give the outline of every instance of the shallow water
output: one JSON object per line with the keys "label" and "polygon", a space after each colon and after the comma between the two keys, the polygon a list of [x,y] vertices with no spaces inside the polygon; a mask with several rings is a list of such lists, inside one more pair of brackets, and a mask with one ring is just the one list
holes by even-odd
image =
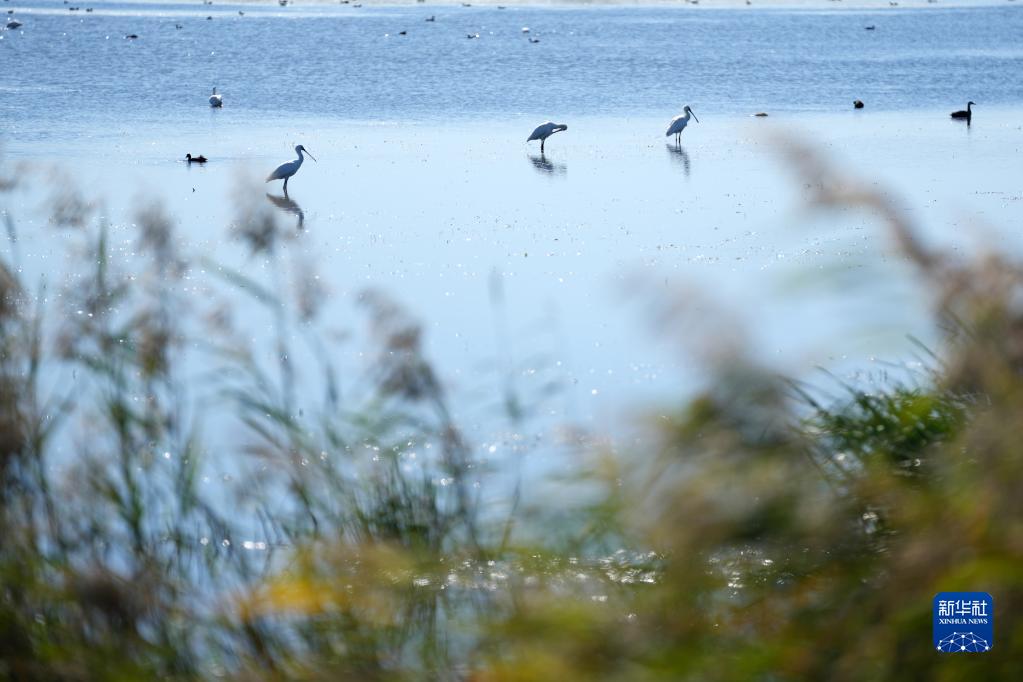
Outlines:
{"label": "shallow water", "polygon": [[[544,417],[605,427],[623,418],[619,411],[692,389],[703,361],[686,344],[709,334],[745,341],[759,357],[800,375],[815,367],[885,369],[873,359],[905,360],[913,350],[906,335],[933,339],[920,292],[867,215],[808,216],[802,211],[802,189],[776,160],[763,131],[782,130],[815,139],[847,168],[899,191],[932,238],[966,249],[973,242],[1019,251],[1021,118],[1023,93],[1023,14],[1019,7],[898,11],[691,10],[684,8],[287,7],[93,2],[94,13],[71,12],[54,2],[12,3],[25,27],[0,39],[0,141],[9,160],[55,163],[71,170],[113,223],[114,241],[131,257],[131,213],[142,197],[160,197],[179,220],[186,250],[258,274],[269,266],[228,235],[239,177],[260,179],[302,142],[316,155],[290,183],[292,205],[276,204],[294,232],[284,251],[291,270],[317,269],[332,298],[325,315],[333,329],[359,328],[353,299],[369,285],[389,291],[426,321],[430,353],[484,442],[502,401],[495,390],[509,366],[522,393],[538,397],[552,381],[563,388],[543,403]],[[47,228],[38,191],[27,186],[7,200],[30,272],[50,271],[65,238]],[[671,337],[656,337],[649,307],[676,295],[690,302],[692,313]],[[662,131],[686,101],[697,111],[680,151],[667,144]],[[524,141],[533,126],[549,117],[570,125],[549,141],[545,157]],[[969,98],[980,103],[971,128],[947,118]],[[364,344],[345,344],[344,361],[356,369],[365,363]],[[490,296],[494,275],[501,279],[507,304],[497,311]],[[211,157],[207,167],[187,167],[180,160],[187,151]],[[223,111],[205,106],[213,84],[225,95]],[[269,334],[268,322],[252,318],[253,335]],[[866,100],[866,110],[852,111],[853,98]]]}

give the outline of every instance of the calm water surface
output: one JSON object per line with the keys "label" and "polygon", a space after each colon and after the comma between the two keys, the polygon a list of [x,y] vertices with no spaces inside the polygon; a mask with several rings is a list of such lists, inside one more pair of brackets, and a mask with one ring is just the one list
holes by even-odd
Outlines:
{"label": "calm water surface", "polygon": [[[325,326],[345,333],[361,327],[354,300],[369,285],[387,290],[426,320],[429,349],[481,443],[495,441],[506,373],[549,422],[575,421],[607,428],[622,406],[650,403],[692,388],[701,368],[686,343],[710,332],[754,346],[758,355],[800,375],[816,366],[872,368],[874,359],[904,359],[912,352],[906,334],[932,339],[921,292],[867,215],[808,216],[802,209],[803,190],[775,159],[764,130],[780,130],[811,138],[846,167],[901,194],[930,237],[964,250],[978,244],[1020,251],[1023,89],[1023,7],[862,11],[659,8],[295,7],[91,2],[94,13],[74,12],[51,0],[7,3],[25,27],[0,33],[0,140],[7,160],[56,164],[70,171],[112,224],[113,241],[126,262],[134,257],[133,211],[143,198],[159,198],[178,221],[185,250],[267,278],[272,266],[229,237],[238,188],[253,185],[258,202],[273,203],[293,233],[284,250],[285,276],[316,268],[330,294]],[[45,194],[32,182],[5,200],[29,275],[60,277],[66,235],[52,231],[40,209]],[[273,201],[281,189],[259,183],[300,142],[318,156],[290,183],[292,206]],[[652,333],[650,307],[680,295],[695,311],[669,340]],[[662,130],[686,102],[698,113],[679,151],[666,144]],[[545,157],[524,141],[533,126],[548,118],[569,123],[569,130],[550,139]],[[366,346],[358,333],[338,351],[349,368],[364,367]],[[271,335],[272,322],[254,311],[240,316],[256,338]],[[969,98],[979,103],[970,129],[947,118]],[[180,160],[187,151],[212,158],[207,167],[186,167]],[[215,84],[224,95],[224,110],[210,111],[205,100]],[[496,311],[491,293],[495,277],[502,282],[506,303]],[[202,292],[212,285],[198,272],[183,285]],[[856,97],[868,103],[862,112],[850,108]],[[541,401],[551,383],[562,387]]]}
{"label": "calm water surface", "polygon": [[[58,0],[4,3],[26,24],[20,32],[0,33],[3,70],[0,120],[24,141],[61,137],[60,128],[109,135],[158,121],[179,131],[194,124],[203,95],[215,84],[227,95],[234,120],[288,121],[297,116],[408,122],[671,113],[687,102],[709,114],[747,114],[756,111],[831,111],[859,98],[882,110],[946,107],[968,97],[987,106],[1018,103],[1023,95],[1023,12],[1016,6],[964,9],[857,11],[707,10],[688,7],[518,8],[425,6],[357,9],[349,6],[258,6],[93,2],[94,13],[71,12]],[[529,44],[523,26],[541,42]]]}

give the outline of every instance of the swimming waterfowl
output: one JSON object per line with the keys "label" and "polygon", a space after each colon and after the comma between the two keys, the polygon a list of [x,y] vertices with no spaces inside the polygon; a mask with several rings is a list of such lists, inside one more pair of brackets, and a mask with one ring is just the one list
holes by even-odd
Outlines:
{"label": "swimming waterfowl", "polygon": [[222,96],[218,94],[214,86],[212,94],[209,99],[209,103],[210,107],[215,108],[221,108],[223,105]]}
{"label": "swimming waterfowl", "polygon": [[971,122],[972,116],[972,107],[975,103],[973,101],[969,101],[966,110],[961,110],[950,113],[951,118],[956,119],[964,119]]}
{"label": "swimming waterfowl", "polygon": [[856,101],[855,99],[853,105],[855,109],[860,109],[864,108],[864,104],[861,100],[857,99]]}
{"label": "swimming waterfowl", "polygon": [[189,152],[186,156],[186,163],[197,163],[202,164],[207,163],[208,159],[202,155],[200,155],[193,157]]}

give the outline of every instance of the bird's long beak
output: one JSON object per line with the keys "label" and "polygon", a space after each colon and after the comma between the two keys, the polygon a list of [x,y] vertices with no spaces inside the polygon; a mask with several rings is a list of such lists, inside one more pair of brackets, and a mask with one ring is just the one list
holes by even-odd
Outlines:
{"label": "bird's long beak", "polygon": [[309,155],[314,161],[317,161],[313,155],[306,149],[304,149],[305,153]]}
{"label": "bird's long beak", "polygon": [[691,109],[690,112],[693,116],[693,118],[697,121],[695,122],[699,122],[699,119],[696,117],[695,112],[694,113]]}

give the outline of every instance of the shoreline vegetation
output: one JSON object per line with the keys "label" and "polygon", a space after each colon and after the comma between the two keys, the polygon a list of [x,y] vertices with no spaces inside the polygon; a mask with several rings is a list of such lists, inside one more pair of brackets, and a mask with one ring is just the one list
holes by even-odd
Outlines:
{"label": "shoreline vegetation", "polygon": [[[174,217],[158,204],[142,205],[135,216],[137,261],[110,250],[103,214],[67,180],[50,179],[49,228],[64,234],[74,278],[25,281],[15,225],[6,213],[0,279],[0,677],[20,680],[283,679],[596,680],[930,680],[1023,678],[1023,627],[1014,616],[1023,605],[1023,266],[992,253],[972,260],[931,249],[883,188],[846,176],[801,141],[777,142],[817,211],[865,211],[918,274],[921,306],[932,307],[945,347],[920,353],[928,369],[915,380],[869,391],[837,381],[824,391],[788,379],[729,348],[705,359],[712,378],[695,399],[659,412],[646,426],[656,446],[639,453],[582,438],[572,455],[579,470],[560,501],[521,503],[517,488],[497,513],[487,504],[489,474],[447,403],[443,374],[423,353],[423,322],[380,289],[361,296],[372,346],[369,377],[343,393],[331,361],[331,340],[318,335],[316,279],[286,280],[274,264],[288,231],[271,207],[240,194],[231,236],[272,265],[260,275],[228,271],[189,252],[176,235]],[[995,643],[986,655],[936,654],[930,642],[931,598],[945,591],[984,590],[995,598]],[[271,348],[254,347],[203,291],[176,285],[198,268],[215,275],[223,290],[250,297],[273,319]],[[227,451],[209,452],[206,408],[215,402],[247,435]],[[657,303],[661,334],[681,346],[687,306],[681,296]],[[28,164],[0,163],[0,202],[22,182],[46,182]],[[507,400],[508,422],[527,430],[529,405]],[[320,369],[313,383],[298,368],[300,356]],[[231,475],[217,475],[213,460],[238,462]]]}

